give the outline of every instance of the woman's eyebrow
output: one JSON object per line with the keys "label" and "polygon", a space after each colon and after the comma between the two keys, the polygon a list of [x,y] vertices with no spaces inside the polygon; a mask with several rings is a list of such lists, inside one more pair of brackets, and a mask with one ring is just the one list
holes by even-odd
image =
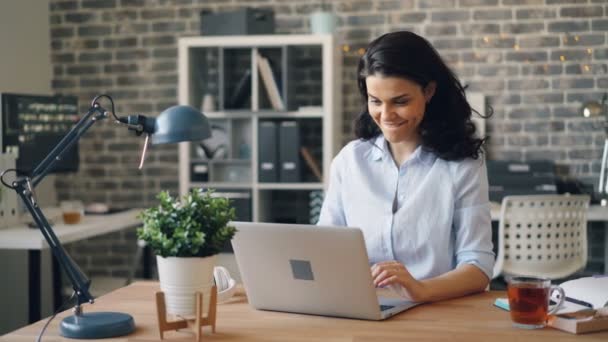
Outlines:
{"label": "woman's eyebrow", "polygon": [[[393,100],[404,99],[409,98],[410,95],[408,93],[404,93],[404,94],[399,95],[392,98],[390,99]],[[378,99],[378,98],[370,93],[368,93],[368,96],[374,98],[374,99]]]}

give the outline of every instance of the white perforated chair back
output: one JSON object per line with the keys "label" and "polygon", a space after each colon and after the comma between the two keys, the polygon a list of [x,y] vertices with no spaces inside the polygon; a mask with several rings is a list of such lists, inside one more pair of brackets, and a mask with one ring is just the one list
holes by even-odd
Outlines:
{"label": "white perforated chair back", "polygon": [[494,278],[501,274],[545,277],[551,279],[562,278],[571,275],[585,267],[587,262],[587,215],[590,198],[586,195],[531,195],[527,196],[506,196],[502,202],[498,236],[498,253],[494,269]]}

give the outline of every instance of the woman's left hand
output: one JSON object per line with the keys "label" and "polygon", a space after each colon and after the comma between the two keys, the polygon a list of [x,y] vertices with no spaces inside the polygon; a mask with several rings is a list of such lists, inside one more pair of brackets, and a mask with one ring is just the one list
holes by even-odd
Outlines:
{"label": "woman's left hand", "polygon": [[385,261],[374,264],[371,268],[373,282],[376,287],[384,287],[392,285],[401,286],[405,292],[404,294],[410,301],[424,301],[424,285],[413,277],[402,263],[392,260],[394,261]]}

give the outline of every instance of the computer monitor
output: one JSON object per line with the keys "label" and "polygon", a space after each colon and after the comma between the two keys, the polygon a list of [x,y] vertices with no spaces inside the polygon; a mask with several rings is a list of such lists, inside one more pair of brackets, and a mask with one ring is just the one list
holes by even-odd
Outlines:
{"label": "computer monitor", "polygon": [[[2,147],[2,152],[17,152],[16,167],[21,175],[30,174],[33,170],[49,153],[79,119],[78,110],[78,100],[76,96],[54,96],[6,93],[1,93],[0,98],[0,109],[2,114],[0,143]],[[60,161],[55,164],[50,172],[74,172],[78,170],[79,161],[78,148],[77,144],[67,150]]]}

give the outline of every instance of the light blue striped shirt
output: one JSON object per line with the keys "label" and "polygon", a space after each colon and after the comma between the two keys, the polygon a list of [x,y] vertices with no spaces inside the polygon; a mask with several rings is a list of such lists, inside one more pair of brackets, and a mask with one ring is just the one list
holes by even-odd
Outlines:
{"label": "light blue striped shirt", "polygon": [[406,162],[397,168],[389,150],[386,140],[381,136],[368,141],[356,140],[344,147],[332,162],[329,187],[326,194],[318,224],[355,227],[361,228],[364,235],[370,264],[390,260],[396,260],[404,264],[416,279],[425,279],[435,277],[454,269],[461,264],[477,265],[491,280],[494,262],[491,237],[491,219],[486,166],[483,158],[458,161],[446,161],[437,157],[434,153],[425,151],[419,146]]}

